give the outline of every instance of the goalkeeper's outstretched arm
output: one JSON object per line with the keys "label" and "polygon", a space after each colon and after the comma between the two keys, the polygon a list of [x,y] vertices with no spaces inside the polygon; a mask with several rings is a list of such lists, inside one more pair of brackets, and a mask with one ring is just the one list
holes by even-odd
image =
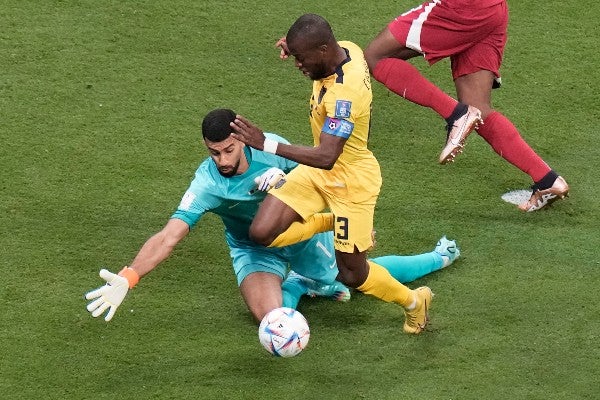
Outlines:
{"label": "goalkeeper's outstretched arm", "polygon": [[100,270],[100,277],[107,282],[104,286],[86,293],[85,298],[92,301],[87,305],[88,311],[92,313],[92,317],[98,317],[108,310],[104,319],[110,321],[127,294],[128,290],[134,287],[138,282],[140,278],[150,272],[169,256],[174,248],[189,232],[189,226],[184,221],[173,218],[167,223],[163,229],[148,239],[144,244],[130,265],[125,267],[117,274],[112,273],[105,269]]}
{"label": "goalkeeper's outstretched arm", "polygon": [[174,218],[169,220],[163,229],[148,239],[141,248],[129,266],[129,268],[135,271],[139,277],[144,276],[156,267],[169,256],[174,248],[189,232],[189,227],[187,223],[179,219]]}

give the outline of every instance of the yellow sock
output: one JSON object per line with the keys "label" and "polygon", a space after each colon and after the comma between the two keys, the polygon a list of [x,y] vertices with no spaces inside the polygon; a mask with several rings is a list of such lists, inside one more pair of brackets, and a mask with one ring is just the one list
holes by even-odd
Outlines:
{"label": "yellow sock", "polygon": [[268,247],[281,247],[307,240],[317,233],[333,230],[334,219],[332,213],[318,213],[313,215],[305,221],[292,223],[289,228],[278,236]]}
{"label": "yellow sock", "polygon": [[374,296],[387,302],[391,302],[399,304],[408,309],[414,308],[416,301],[411,290],[395,279],[391,275],[385,268],[380,265],[368,260],[370,268],[366,281],[356,289],[362,292]]}

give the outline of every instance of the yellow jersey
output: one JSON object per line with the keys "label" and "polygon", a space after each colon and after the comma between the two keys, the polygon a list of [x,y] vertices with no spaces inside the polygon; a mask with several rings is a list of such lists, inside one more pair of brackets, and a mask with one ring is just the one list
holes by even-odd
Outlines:
{"label": "yellow jersey", "polygon": [[371,113],[372,93],[369,70],[361,48],[352,42],[340,40],[339,45],[346,51],[347,57],[336,69],[335,73],[321,80],[314,81],[312,94],[310,102],[310,122],[315,146],[319,144],[321,132],[345,138],[347,141],[337,162],[348,163],[367,158],[374,158],[367,146],[369,135]]}

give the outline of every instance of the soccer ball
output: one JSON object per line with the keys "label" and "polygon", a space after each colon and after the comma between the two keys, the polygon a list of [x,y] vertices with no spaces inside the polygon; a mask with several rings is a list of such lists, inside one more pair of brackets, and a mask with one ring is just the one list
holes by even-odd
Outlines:
{"label": "soccer ball", "polygon": [[273,310],[266,314],[260,324],[258,332],[260,342],[265,349],[270,353],[279,357],[292,357],[298,354],[307,346],[310,336],[310,332],[308,324],[305,318],[301,313],[294,309],[285,307],[281,307]]}

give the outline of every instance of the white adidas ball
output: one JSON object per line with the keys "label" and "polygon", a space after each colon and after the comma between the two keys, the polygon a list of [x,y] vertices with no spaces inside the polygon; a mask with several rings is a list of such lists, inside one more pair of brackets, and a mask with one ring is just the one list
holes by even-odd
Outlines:
{"label": "white adidas ball", "polygon": [[283,357],[292,357],[298,354],[307,346],[310,335],[309,327],[306,319],[299,311],[290,308],[282,307],[273,310],[266,314],[260,324],[258,332],[260,342],[265,349],[270,353],[276,356]]}

